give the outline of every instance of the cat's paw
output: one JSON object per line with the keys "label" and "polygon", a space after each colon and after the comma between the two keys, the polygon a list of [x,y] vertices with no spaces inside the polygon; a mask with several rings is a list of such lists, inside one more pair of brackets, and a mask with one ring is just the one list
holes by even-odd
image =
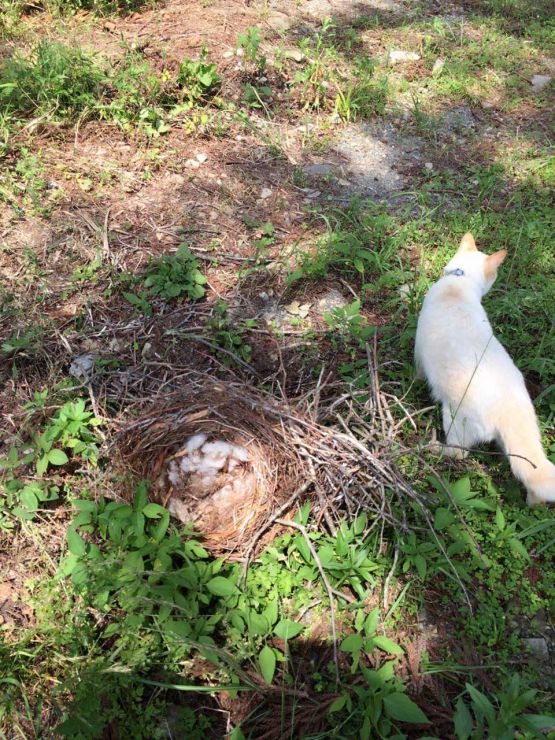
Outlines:
{"label": "cat's paw", "polygon": [[458,460],[464,460],[469,454],[467,450],[462,448],[458,446],[452,446],[444,443],[441,447],[441,454],[448,457]]}
{"label": "cat's paw", "polygon": [[547,505],[547,501],[538,497],[532,492],[528,490],[527,499],[527,503],[529,507],[534,506],[543,505],[543,506]]}
{"label": "cat's paw", "polygon": [[428,450],[434,454],[460,460],[464,459],[468,456],[468,451],[458,446],[453,446],[439,442],[437,438],[437,431],[434,429],[431,436],[430,442],[427,446]]}

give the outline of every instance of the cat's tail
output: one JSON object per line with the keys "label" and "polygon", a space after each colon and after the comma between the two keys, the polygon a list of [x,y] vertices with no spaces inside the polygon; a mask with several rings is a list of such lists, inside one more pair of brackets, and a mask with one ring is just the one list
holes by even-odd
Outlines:
{"label": "cat's tail", "polygon": [[515,477],[521,481],[526,487],[528,494],[527,500],[530,505],[555,501],[555,465],[547,459],[542,446],[540,433],[534,410],[531,402],[517,408],[513,406],[505,408],[497,430],[497,435],[509,459],[510,466]]}

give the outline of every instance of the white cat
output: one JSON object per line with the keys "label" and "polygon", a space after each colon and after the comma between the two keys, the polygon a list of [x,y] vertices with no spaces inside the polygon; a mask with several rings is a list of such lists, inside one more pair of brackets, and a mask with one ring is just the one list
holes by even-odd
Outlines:
{"label": "white cat", "polygon": [[467,449],[483,442],[497,441],[508,455],[512,472],[527,488],[529,505],[555,500],[555,466],[547,458],[542,448],[540,432],[532,402],[526,389],[523,377],[502,345],[494,336],[481,300],[494,283],[498,269],[506,257],[506,249],[488,256],[478,251],[473,236],[466,233],[455,256],[445,267],[443,277],[432,286],[425,298],[418,322],[415,347],[415,356],[419,373],[425,376],[435,399],[441,402],[446,440],[443,451],[450,456],[463,458],[468,454]]}

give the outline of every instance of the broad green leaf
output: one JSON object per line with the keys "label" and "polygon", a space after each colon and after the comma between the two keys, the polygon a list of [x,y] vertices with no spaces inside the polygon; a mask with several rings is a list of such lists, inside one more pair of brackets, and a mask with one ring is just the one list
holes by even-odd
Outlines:
{"label": "broad green leaf", "polygon": [[263,612],[263,616],[267,619],[270,626],[272,626],[277,622],[278,616],[278,601],[275,597],[274,599],[269,600],[267,605]]}
{"label": "broad green leaf", "polygon": [[329,565],[333,563],[335,554],[333,549],[329,545],[325,545],[320,547],[318,551],[318,557],[323,568],[326,569]]}
{"label": "broad green leaf", "polygon": [[38,460],[36,465],[37,473],[38,475],[42,476],[46,470],[48,466],[48,456],[49,455],[45,454]]}
{"label": "broad green leaf", "polygon": [[343,694],[333,701],[328,710],[329,713],[333,713],[342,710],[346,703],[346,696],[347,695]]}
{"label": "broad green leaf", "polygon": [[77,533],[75,529],[69,528],[67,532],[66,536],[68,547],[69,552],[77,556],[80,556],[84,554],[86,550],[86,544],[82,537]]}
{"label": "broad green leaf", "polygon": [[154,503],[149,503],[142,509],[142,513],[148,518],[157,518],[165,514],[167,510],[163,507],[158,504]]}
{"label": "broad green leaf", "polygon": [[455,520],[454,514],[447,509],[443,507],[439,507],[435,512],[434,519],[434,526],[436,530],[441,530],[452,524]]}
{"label": "broad green leaf", "polygon": [[144,571],[144,563],[142,555],[136,551],[131,551],[124,559],[122,565],[126,569],[135,573]]}
{"label": "broad green leaf", "polygon": [[38,500],[36,495],[30,487],[26,486],[19,494],[19,499],[21,504],[27,509],[32,510],[36,510],[38,506]]}
{"label": "broad green leaf", "polygon": [[206,587],[211,593],[217,596],[227,597],[238,593],[239,591],[236,585],[232,581],[220,576],[216,576],[207,582]]}
{"label": "broad green leaf", "polygon": [[355,535],[360,535],[365,529],[367,525],[367,515],[364,513],[356,517],[353,528]]}
{"label": "broad green leaf", "polygon": [[310,514],[310,502],[305,502],[294,517],[294,521],[303,525],[307,524]]}
{"label": "broad green leaf", "polygon": [[459,697],[456,704],[456,710],[453,717],[455,732],[458,740],[468,740],[473,728],[473,722],[471,714],[467,706],[462,697]]}
{"label": "broad green leaf", "polygon": [[22,521],[30,521],[34,519],[35,513],[25,508],[19,507],[17,506],[12,509],[12,514]]}
{"label": "broad green leaf", "polygon": [[92,521],[92,514],[89,512],[80,512],[73,520],[71,524],[75,528],[88,524]]}
{"label": "broad green leaf", "polygon": [[371,723],[369,717],[365,716],[360,732],[360,740],[370,740],[371,736]]}
{"label": "broad green leaf", "polygon": [[392,660],[385,663],[377,672],[377,674],[382,682],[382,685],[392,680],[393,680],[395,671],[394,671],[397,660]]}
{"label": "broad green leaf", "polygon": [[478,691],[475,687],[468,683],[465,684],[465,685],[474,705],[484,717],[486,717],[489,722],[493,722],[495,717],[495,710],[492,704],[482,692]]}
{"label": "broad green leaf", "polygon": [[298,635],[304,630],[304,626],[288,619],[283,619],[279,621],[274,630],[275,635],[284,640],[292,639]]}
{"label": "broad green leaf", "polygon": [[505,527],[506,522],[502,510],[498,507],[496,510],[495,517],[496,527],[497,525],[498,530],[502,531]]}
{"label": "broad green leaf", "polygon": [[274,651],[269,646],[265,645],[260,652],[259,657],[259,662],[262,675],[264,679],[268,684],[272,683],[275,671],[276,663],[276,657]]}
{"label": "broad green leaf", "polygon": [[61,577],[66,576],[71,574],[74,570],[81,562],[76,555],[70,553],[62,560],[57,572],[57,577]]}
{"label": "broad green leaf", "polygon": [[232,611],[229,616],[232,624],[240,633],[244,632],[245,628],[245,623],[238,611]]}
{"label": "broad green leaf", "polygon": [[405,651],[399,645],[390,639],[386,637],[382,636],[375,636],[372,638],[375,645],[382,650],[390,654],[401,654]]}
{"label": "broad green leaf", "polygon": [[458,504],[462,504],[469,498],[475,495],[471,490],[470,478],[466,476],[453,483],[450,487],[451,492],[454,499]]}
{"label": "broad green leaf", "polygon": [[555,716],[549,715],[525,714],[522,719],[525,719],[527,723],[537,731],[539,731],[554,727],[555,727]]}
{"label": "broad green leaf", "polygon": [[141,511],[134,511],[131,520],[134,532],[138,536],[144,535],[145,523],[145,518]]}
{"label": "broad green leaf", "polygon": [[377,628],[379,617],[379,607],[375,607],[370,613],[366,619],[364,626],[366,636],[368,637],[373,636]]}
{"label": "broad green leaf", "polygon": [[175,635],[186,638],[191,637],[192,632],[190,623],[186,621],[167,620],[163,623],[162,627],[164,631],[170,632]]}
{"label": "broad green leaf", "polygon": [[418,724],[429,723],[429,720],[419,707],[405,694],[400,692],[395,692],[384,698],[384,707],[388,716],[396,720],[404,722]]}
{"label": "broad green leaf", "polygon": [[92,512],[96,512],[97,508],[97,504],[93,501],[88,500],[84,499],[81,499],[74,501],[74,505],[77,510],[81,511]]}
{"label": "broad green leaf", "polygon": [[268,621],[263,615],[259,614],[256,611],[252,610],[248,614],[248,620],[249,630],[251,634],[258,636],[266,636],[270,628]]}
{"label": "broad green leaf", "polygon": [[478,497],[467,500],[466,503],[462,505],[474,509],[484,511],[494,511],[495,507],[494,503]]}
{"label": "broad green leaf", "polygon": [[343,534],[339,531],[336,538],[335,549],[337,556],[341,558],[346,556],[348,552],[348,545],[346,540]]}
{"label": "broad green leaf", "polygon": [[52,464],[58,466],[65,465],[68,461],[68,457],[64,451],[60,449],[52,449],[48,454],[48,461]]}
{"label": "broad green leaf", "polygon": [[515,538],[511,538],[509,541],[509,545],[511,550],[515,555],[519,555],[523,557],[528,560],[530,557],[528,552],[524,546],[521,541]]}
{"label": "broad green leaf", "polygon": [[427,563],[425,559],[422,555],[418,554],[414,556],[414,562],[417,571],[420,578],[425,579],[427,571]]}
{"label": "broad green leaf", "polygon": [[341,651],[353,653],[358,652],[362,649],[363,639],[360,635],[356,634],[351,634],[346,637],[342,642],[340,646]]}
{"label": "broad green leaf", "polygon": [[111,540],[117,544],[121,543],[122,534],[122,530],[120,522],[114,518],[110,518],[108,522],[108,533]]}
{"label": "broad green leaf", "polygon": [[165,535],[168,529],[170,521],[170,516],[169,511],[165,510],[152,534],[153,537],[156,542],[161,542]]}
{"label": "broad green leaf", "polygon": [[141,481],[138,485],[134,494],[133,507],[136,511],[142,511],[148,502],[148,494],[147,487],[145,481]]}

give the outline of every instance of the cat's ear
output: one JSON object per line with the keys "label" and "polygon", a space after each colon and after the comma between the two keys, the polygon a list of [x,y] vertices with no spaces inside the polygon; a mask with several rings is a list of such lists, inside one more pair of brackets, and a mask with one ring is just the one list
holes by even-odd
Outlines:
{"label": "cat's ear", "polygon": [[460,254],[477,251],[476,244],[473,235],[468,231],[462,238],[459,248],[457,253]]}
{"label": "cat's ear", "polygon": [[486,257],[485,264],[485,274],[488,279],[494,278],[496,274],[498,269],[505,259],[507,255],[507,250],[503,249]]}

